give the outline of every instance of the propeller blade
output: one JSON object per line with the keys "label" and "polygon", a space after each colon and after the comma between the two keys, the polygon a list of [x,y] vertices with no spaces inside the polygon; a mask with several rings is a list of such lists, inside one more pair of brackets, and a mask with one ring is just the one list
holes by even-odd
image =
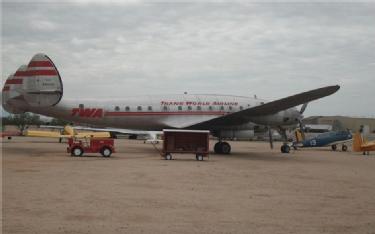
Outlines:
{"label": "propeller blade", "polygon": [[300,113],[301,114],[303,114],[306,109],[306,108],[308,104],[309,103],[304,103],[301,108]]}
{"label": "propeller blade", "polygon": [[301,133],[303,139],[305,139],[305,127],[302,121],[302,119],[299,119],[298,122],[299,122],[299,126]]}

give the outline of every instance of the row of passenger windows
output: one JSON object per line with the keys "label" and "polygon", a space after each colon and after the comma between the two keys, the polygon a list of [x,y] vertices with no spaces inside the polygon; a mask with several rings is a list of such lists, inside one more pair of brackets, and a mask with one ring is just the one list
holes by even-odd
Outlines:
{"label": "row of passenger windows", "polygon": [[[233,107],[231,106],[229,106],[226,108],[223,106],[218,107],[220,108],[216,108],[212,106],[208,106],[208,109],[206,109],[211,111],[216,109],[219,110],[225,110],[225,109],[229,110],[229,111],[233,110]],[[146,106],[148,107],[144,109],[148,111],[153,111],[152,106]],[[143,109],[143,107],[141,106],[137,106],[136,110],[138,111],[142,111]],[[169,110],[168,106],[163,106],[162,110],[164,111],[168,111]],[[202,107],[200,106],[196,106],[195,110],[201,111],[202,109]],[[183,109],[183,106],[179,106],[176,108],[180,111],[184,110]],[[191,106],[187,106],[186,110],[193,110],[193,107]],[[126,106],[125,109],[125,111],[129,111],[132,109],[128,106]],[[115,111],[120,111],[120,107],[118,106],[116,106],[115,109]],[[243,106],[239,106],[239,110],[243,110]],[[249,104],[248,106],[250,106]]]}

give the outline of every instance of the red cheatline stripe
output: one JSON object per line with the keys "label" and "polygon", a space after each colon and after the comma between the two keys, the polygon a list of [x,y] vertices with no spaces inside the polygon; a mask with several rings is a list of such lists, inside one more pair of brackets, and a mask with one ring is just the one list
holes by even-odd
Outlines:
{"label": "red cheatline stripe", "polygon": [[194,111],[189,112],[183,111],[185,112],[107,112],[106,111],[105,116],[137,116],[156,115],[223,115],[227,113],[225,112],[216,111],[210,112],[206,112],[202,111],[198,112],[192,112]]}
{"label": "red cheatline stripe", "polygon": [[2,91],[4,92],[5,91],[9,91],[10,89],[10,87],[8,86],[4,86]]}
{"label": "red cheatline stripe", "polygon": [[31,61],[28,65],[28,67],[53,67],[53,64],[49,61]]}
{"label": "red cheatline stripe", "polygon": [[23,79],[8,79],[5,84],[22,84],[23,83]]}

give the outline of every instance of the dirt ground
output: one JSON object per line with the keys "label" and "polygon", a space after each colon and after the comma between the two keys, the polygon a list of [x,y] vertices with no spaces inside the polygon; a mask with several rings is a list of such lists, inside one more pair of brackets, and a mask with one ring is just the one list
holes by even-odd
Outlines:
{"label": "dirt ground", "polygon": [[66,144],[59,144],[54,140],[20,137],[11,140],[3,139],[2,145],[3,207],[3,233],[196,233],[375,233],[375,155],[365,156],[349,152],[332,152],[328,149],[292,151],[289,155],[280,154],[278,147],[271,151],[266,143],[243,142],[231,142],[233,153],[229,156],[220,156],[212,154],[210,158],[202,162],[196,161],[194,155],[174,155],[175,160],[169,161],[162,160],[151,146],[140,141],[116,140],[117,152],[110,158],[103,158],[95,154],[84,157],[71,157],[65,152]]}

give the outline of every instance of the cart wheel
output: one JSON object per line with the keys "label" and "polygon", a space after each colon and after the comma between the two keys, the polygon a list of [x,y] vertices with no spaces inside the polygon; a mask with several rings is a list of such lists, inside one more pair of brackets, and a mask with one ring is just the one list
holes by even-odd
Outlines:
{"label": "cart wheel", "polygon": [[172,160],[172,155],[170,154],[166,154],[165,159],[166,160]]}
{"label": "cart wheel", "polygon": [[346,145],[342,145],[342,151],[345,151],[343,152],[347,151],[347,147],[348,148]]}
{"label": "cart wheel", "polygon": [[83,149],[80,147],[76,147],[71,150],[73,151],[71,151],[73,156],[82,156],[83,152]]}
{"label": "cart wheel", "polygon": [[199,154],[196,155],[196,160],[201,161],[203,161],[203,155]]}
{"label": "cart wheel", "polygon": [[111,149],[107,147],[104,147],[101,149],[101,153],[103,157],[110,157],[112,153],[112,150]]}

